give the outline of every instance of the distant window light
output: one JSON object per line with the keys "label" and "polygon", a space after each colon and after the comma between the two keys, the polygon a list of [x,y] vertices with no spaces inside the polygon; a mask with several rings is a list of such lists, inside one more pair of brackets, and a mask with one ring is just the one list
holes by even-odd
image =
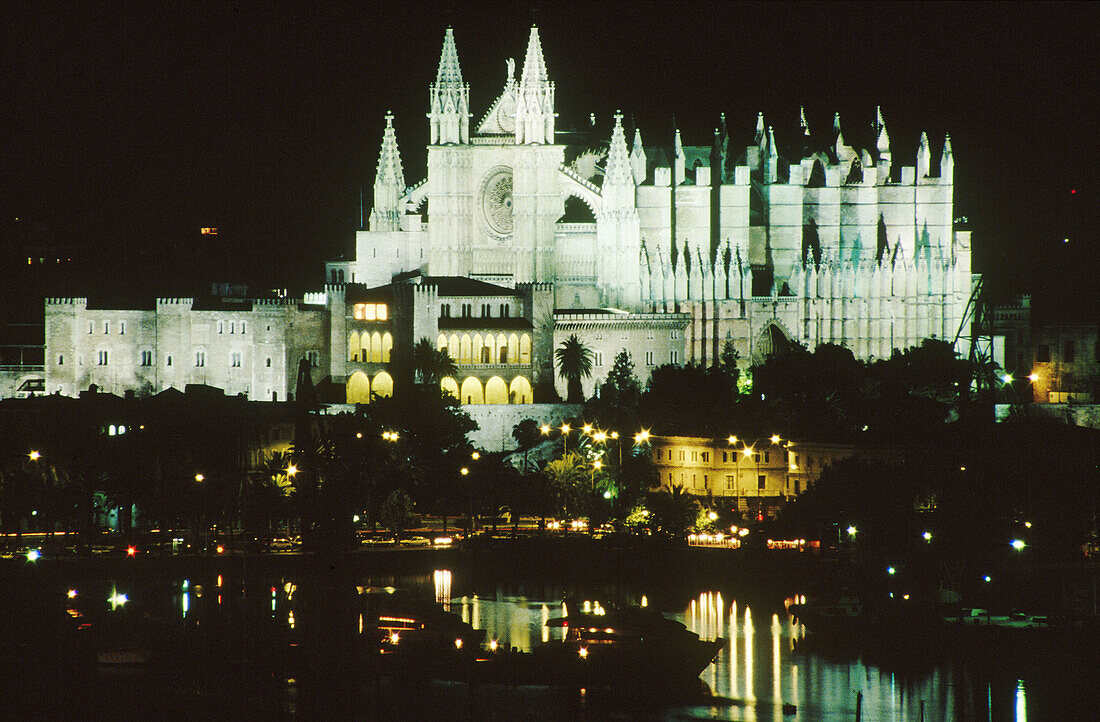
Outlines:
{"label": "distant window light", "polygon": [[218,227],[201,227],[200,230],[201,235],[218,235]]}
{"label": "distant window light", "polygon": [[691,455],[691,461],[696,462],[694,461],[698,461],[698,452],[692,450]]}
{"label": "distant window light", "polygon": [[388,308],[386,304],[376,304],[360,303],[353,306],[353,317],[357,320],[376,321],[384,321],[388,319]]}

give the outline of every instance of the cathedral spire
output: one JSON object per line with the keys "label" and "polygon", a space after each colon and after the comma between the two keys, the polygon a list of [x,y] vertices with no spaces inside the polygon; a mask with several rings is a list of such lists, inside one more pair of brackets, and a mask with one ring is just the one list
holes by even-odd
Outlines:
{"label": "cathedral spire", "polygon": [[515,138],[517,143],[550,144],[554,143],[554,84],[549,80],[543,55],[537,27],[533,26],[530,32],[529,40],[518,89],[517,100]]}
{"label": "cathedral spire", "polygon": [[686,165],[686,160],[681,139],[681,134],[679,128],[675,128],[674,142],[673,147],[673,185],[681,185],[685,181]]}
{"label": "cathedral spire", "polygon": [[374,208],[372,209],[370,223],[371,230],[398,230],[401,212],[400,199],[406,191],[402,165],[396,139],[392,112],[387,112],[385,118],[386,122],[376,172],[374,187]]}
{"label": "cathedral spire", "polygon": [[891,162],[890,140],[886,128],[881,107],[877,105],[876,112],[877,140],[876,145],[879,163],[882,167],[881,171],[884,178],[889,175]]}
{"label": "cathedral spire", "polygon": [[948,133],[945,137],[943,149],[940,162],[940,175],[941,181],[949,183],[953,181],[953,170],[954,164],[953,151],[950,136]]}
{"label": "cathedral spire", "polygon": [[635,184],[640,185],[646,180],[647,174],[647,160],[640,133],[640,129],[635,126],[635,131],[632,148],[630,155],[630,162]]}
{"label": "cathedral spire", "polygon": [[916,175],[918,182],[922,179],[928,177],[930,170],[930,146],[927,132],[922,131],[916,159]]}
{"label": "cathedral spire", "polygon": [[774,183],[778,181],[778,163],[779,155],[775,140],[773,128],[769,125],[767,131],[767,149],[765,154],[767,182]]}
{"label": "cathedral spire", "polygon": [[766,138],[766,130],[764,120],[763,112],[758,112],[758,115],[754,140],[755,145],[760,148],[762,154],[765,150]]}
{"label": "cathedral spire", "polygon": [[605,169],[603,188],[606,189],[613,186],[633,188],[632,171],[622,123],[623,116],[620,110],[614,114],[614,124]]}
{"label": "cathedral spire", "polygon": [[430,109],[428,115],[430,122],[430,144],[454,144],[467,143],[469,139],[469,85],[463,82],[452,28],[448,27],[446,31],[436,78],[430,87]]}

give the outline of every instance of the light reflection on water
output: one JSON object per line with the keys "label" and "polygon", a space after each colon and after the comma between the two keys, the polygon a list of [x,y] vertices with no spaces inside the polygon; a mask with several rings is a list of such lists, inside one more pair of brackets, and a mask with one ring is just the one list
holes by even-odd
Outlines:
{"label": "light reflection on water", "polygon": [[[714,663],[700,677],[724,703],[705,707],[669,709],[668,718],[702,718],[736,720],[798,720],[855,719],[857,693],[862,695],[862,720],[918,720],[922,708],[927,721],[996,717],[989,709],[997,705],[1003,719],[1027,720],[1029,680],[1014,677],[1006,683],[979,681],[950,664],[930,665],[924,670],[899,676],[862,659],[826,656],[806,648],[806,628],[791,617],[785,607],[803,599],[796,595],[772,604],[711,590],[687,600],[680,608],[668,608],[668,589],[617,590],[613,597],[637,605],[643,601],[707,639],[727,639]],[[424,593],[486,633],[486,644],[495,640],[501,647],[529,651],[541,643],[564,638],[565,629],[545,626],[547,621],[563,614],[563,597],[577,591],[555,586],[476,588],[449,570],[440,569],[427,576],[360,579],[364,586],[394,586]],[[139,609],[158,607],[178,619],[201,621],[205,615],[216,613],[224,593],[225,603],[236,609],[243,595],[239,579],[218,575],[203,579],[177,579],[168,592],[136,589],[133,598]],[[297,603],[296,580],[278,578],[267,583],[273,618],[293,630],[303,613]],[[203,595],[204,584],[219,592],[215,595]],[[596,599],[580,599],[594,609]]]}

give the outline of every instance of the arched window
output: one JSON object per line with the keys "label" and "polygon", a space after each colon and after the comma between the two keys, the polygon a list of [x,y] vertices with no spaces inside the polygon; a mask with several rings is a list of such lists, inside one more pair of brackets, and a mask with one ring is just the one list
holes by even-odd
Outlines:
{"label": "arched window", "polygon": [[437,342],[438,350],[445,350],[448,344],[446,334],[440,334]]}
{"label": "arched window", "polygon": [[388,331],[382,336],[381,347],[381,361],[384,363],[389,363],[391,359],[391,354],[393,342],[392,336]]}
{"label": "arched window", "polygon": [[504,364],[508,363],[508,339],[502,334],[497,335],[497,346],[499,363]]}
{"label": "arched window", "polygon": [[521,335],[519,343],[519,363],[522,365],[531,365],[531,338],[527,333]]}
{"label": "arched window", "polygon": [[464,334],[461,339],[460,352],[460,363],[467,364],[471,363],[471,347],[472,343],[469,334]]}
{"label": "arched window", "polygon": [[370,399],[370,383],[368,377],[361,371],[355,371],[349,378],[346,385],[346,403],[352,404],[365,403],[369,403]]}
{"label": "arched window", "polygon": [[491,334],[487,334],[484,341],[483,354],[483,363],[494,363],[497,356],[496,349],[497,347],[495,335]]}
{"label": "arched window", "polygon": [[452,396],[456,399],[459,399],[459,387],[456,380],[451,377],[445,377],[440,381],[441,388],[444,392]]}
{"label": "arched window", "polygon": [[483,352],[483,341],[481,335],[475,333],[472,340],[471,359],[473,363],[478,363],[482,362]]}
{"label": "arched window", "polygon": [[520,362],[519,346],[519,340],[516,334],[511,334],[508,339],[508,358],[510,363],[517,364]]}
{"label": "arched window", "polygon": [[389,397],[393,395],[393,379],[387,372],[381,372],[374,377],[371,387],[372,394],[379,397]]}
{"label": "arched window", "polygon": [[357,332],[353,331],[349,336],[348,347],[348,361],[353,362],[357,362],[359,359],[359,336]]}
{"label": "arched window", "polygon": [[517,404],[528,404],[533,403],[533,397],[531,384],[527,378],[523,376],[518,376],[513,379],[509,389],[510,403]]}
{"label": "arched window", "polygon": [[457,363],[460,357],[460,345],[458,336],[455,334],[451,334],[448,343],[448,352],[450,357]]}
{"label": "arched window", "polygon": [[503,379],[497,376],[493,376],[486,382],[485,389],[485,404],[507,404],[509,401],[508,389]]}
{"label": "arched window", "polygon": [[484,404],[484,399],[480,381],[476,378],[472,377],[468,377],[462,384],[460,394],[460,403],[467,404]]}
{"label": "arched window", "polygon": [[371,349],[370,362],[379,363],[382,361],[382,338],[380,332],[374,332],[371,336]]}

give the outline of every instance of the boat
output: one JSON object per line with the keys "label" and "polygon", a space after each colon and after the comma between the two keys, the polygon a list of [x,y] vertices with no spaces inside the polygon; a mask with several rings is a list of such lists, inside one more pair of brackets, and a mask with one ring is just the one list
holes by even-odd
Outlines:
{"label": "boat", "polygon": [[565,639],[541,643],[531,653],[499,652],[476,662],[482,669],[481,680],[505,683],[641,689],[654,684],[666,689],[673,686],[697,684],[699,676],[713,661],[726,642],[722,639],[703,640],[680,623],[666,618],[656,611],[638,607],[619,607],[597,603],[588,605],[589,612],[576,603],[566,601],[564,616],[548,620],[547,627],[565,629]]}

